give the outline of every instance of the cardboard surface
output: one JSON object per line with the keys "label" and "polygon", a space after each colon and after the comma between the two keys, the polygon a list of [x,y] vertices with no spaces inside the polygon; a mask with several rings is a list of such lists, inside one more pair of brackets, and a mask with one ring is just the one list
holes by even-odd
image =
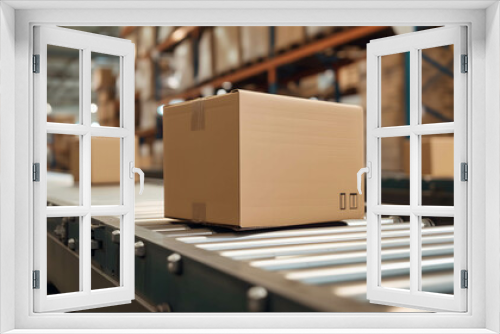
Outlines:
{"label": "cardboard surface", "polygon": [[[252,228],[297,225],[364,217],[364,199],[356,191],[356,173],[363,165],[363,117],[361,108],[353,106],[244,91],[237,91],[229,94],[191,101],[164,108],[164,168],[165,216],[215,224],[229,225],[239,228]],[[357,208],[349,207],[350,193],[357,197]],[[341,209],[341,193],[346,200],[345,209]]]}
{"label": "cardboard surface", "polygon": [[235,26],[218,26],[213,28],[214,44],[215,70],[216,74],[222,74],[240,67],[241,65],[240,37],[239,32],[239,27]]}
{"label": "cardboard surface", "polygon": [[270,40],[270,27],[266,26],[240,26],[241,36],[241,54],[243,63],[250,63],[269,56]]}
{"label": "cardboard surface", "polygon": [[[91,185],[106,184],[120,184],[120,138],[92,137],[91,140]],[[70,158],[70,167],[75,183],[79,181],[79,140],[75,140],[71,143]],[[138,161],[138,136],[135,139],[135,160]],[[135,181],[138,182],[138,176],[136,175]]]}
{"label": "cardboard surface", "polygon": [[[429,176],[443,178],[454,178],[454,137],[447,135],[439,135],[435,136],[422,136],[421,153],[421,171],[423,176]],[[406,174],[410,175],[409,157],[410,155],[410,144],[408,140],[405,140],[403,144],[403,169]]]}

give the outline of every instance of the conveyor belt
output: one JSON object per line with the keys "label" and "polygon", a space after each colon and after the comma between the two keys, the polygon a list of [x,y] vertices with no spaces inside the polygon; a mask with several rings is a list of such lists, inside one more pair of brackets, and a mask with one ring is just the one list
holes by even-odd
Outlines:
{"label": "conveyor belt", "polygon": [[[407,309],[386,307],[368,303],[366,299],[366,222],[362,220],[349,220],[339,223],[259,231],[234,232],[230,230],[191,224],[177,220],[163,218],[163,188],[161,183],[147,182],[143,196],[136,196],[136,241],[142,241],[140,256],[136,256],[136,291],[145,300],[159,309],[185,312],[210,311],[312,311],[368,312],[393,311],[412,311]],[[432,226],[426,221],[422,229],[423,255],[422,269],[424,274],[423,287],[425,291],[448,292],[452,289],[453,251],[453,226]],[[402,222],[397,218],[384,218],[382,228],[383,243],[382,258],[383,283],[393,287],[408,288],[409,256],[409,223]],[[66,176],[58,175],[53,179],[51,189],[59,189],[48,199],[51,205],[68,205],[78,191]],[[93,217],[94,231],[100,228],[104,231],[93,235],[110,239],[112,231],[119,228],[119,220],[112,217]],[[113,192],[115,187],[92,187],[93,198],[107,204],[107,192]],[[115,268],[108,270],[109,263],[97,263],[101,257],[94,256],[93,263],[112,275],[120,272]],[[268,295],[264,298],[254,291],[263,291]],[[101,246],[107,243],[99,239]]]}

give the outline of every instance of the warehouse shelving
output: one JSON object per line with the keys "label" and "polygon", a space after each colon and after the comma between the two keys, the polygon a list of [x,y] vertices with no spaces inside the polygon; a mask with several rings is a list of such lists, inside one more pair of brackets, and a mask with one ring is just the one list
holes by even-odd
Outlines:
{"label": "warehouse shelving", "polygon": [[225,82],[237,83],[263,73],[267,74],[268,86],[271,87],[277,82],[276,70],[281,66],[293,63],[299,60],[315,54],[329,48],[341,46],[362,38],[369,36],[387,29],[388,28],[380,25],[375,27],[357,27],[333,34],[290,50],[282,54],[269,58],[257,63],[244,67],[222,76],[216,77],[210,81],[201,84],[181,92],[166,97],[160,100],[161,104],[166,104],[175,99],[188,99],[195,98],[201,95],[203,88],[208,86],[215,87],[219,87]]}

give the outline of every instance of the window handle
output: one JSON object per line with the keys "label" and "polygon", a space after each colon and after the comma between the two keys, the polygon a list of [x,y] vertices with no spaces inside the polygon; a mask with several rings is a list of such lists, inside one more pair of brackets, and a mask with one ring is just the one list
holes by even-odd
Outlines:
{"label": "window handle", "polygon": [[367,167],[361,168],[357,173],[357,187],[359,194],[362,194],[361,185],[362,181],[361,180],[362,175],[365,173],[367,173],[367,178],[371,178],[371,162],[367,162]]}
{"label": "window handle", "polygon": [[133,174],[135,173],[139,174],[140,180],[140,188],[139,195],[142,195],[144,188],[144,172],[139,168],[134,167],[134,163],[132,160],[129,164],[129,175],[131,179],[134,179],[135,175]]}

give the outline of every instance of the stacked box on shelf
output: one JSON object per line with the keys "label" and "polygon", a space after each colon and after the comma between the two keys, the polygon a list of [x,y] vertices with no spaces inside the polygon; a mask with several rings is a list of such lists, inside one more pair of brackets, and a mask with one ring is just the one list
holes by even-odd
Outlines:
{"label": "stacked box on shelf", "polygon": [[[73,138],[73,136],[66,135],[60,134],[49,134],[47,140],[48,150],[52,155],[48,162],[48,166],[49,170],[68,170],[70,166],[69,156],[70,154],[70,142]],[[75,124],[75,119],[74,115],[68,114],[52,114],[47,116],[47,122]]]}
{"label": "stacked box on shelf", "polygon": [[146,26],[142,27],[139,27],[137,32],[138,36],[137,58],[149,57],[154,48],[156,44],[156,27],[150,26]]}
{"label": "stacked box on shelf", "polygon": [[241,55],[240,44],[239,27],[235,26],[218,26],[213,28],[214,38],[214,47],[215,67],[215,71],[217,75],[223,74],[241,67]]}
{"label": "stacked box on shelf", "polygon": [[241,38],[241,52],[242,62],[245,64],[254,62],[260,59],[268,57],[270,48],[270,27],[264,26],[240,26]]}
{"label": "stacked box on shelf", "polygon": [[177,81],[177,90],[184,90],[194,85],[194,70],[193,45],[193,41],[189,38],[188,38],[177,45],[174,50],[174,57],[173,62],[175,69],[175,77]]}
{"label": "stacked box on shelf", "polygon": [[97,110],[98,121],[101,126],[119,126],[119,103],[118,94],[116,94],[116,78],[111,69],[109,68],[98,68],[93,71],[92,86],[97,95]]}
{"label": "stacked box on shelf", "polygon": [[274,47],[276,52],[280,52],[280,51],[289,49],[294,46],[302,44],[305,42],[305,30],[303,26],[276,26],[275,29],[275,42]]}
{"label": "stacked box on shelf", "polygon": [[332,32],[334,28],[330,26],[306,26],[305,29],[305,34],[308,40],[309,39],[313,39],[321,35],[326,35]]}
{"label": "stacked box on shelf", "polygon": [[152,99],[154,99],[155,95],[154,72],[154,65],[152,59],[148,57],[146,58],[136,58],[135,85],[135,90],[139,95],[141,101]]}
{"label": "stacked box on shelf", "polygon": [[[454,137],[451,135],[440,135],[438,136],[422,136],[421,143],[421,172],[423,176],[429,176],[443,178],[453,178],[454,174]],[[404,163],[403,168],[405,174],[410,175],[410,168],[409,164],[410,158],[410,140],[404,140],[403,145],[403,159]]]}
{"label": "stacked box on shelf", "polygon": [[161,44],[162,43],[169,38],[171,34],[174,30],[174,27],[172,26],[161,26],[157,28],[157,44]]}
{"label": "stacked box on shelf", "polygon": [[[91,137],[91,184],[95,185],[102,184],[119,184],[121,176],[120,173],[121,146],[121,138]],[[70,147],[69,166],[75,183],[79,182],[80,173],[79,158],[80,158],[79,147],[79,140],[74,140],[70,142]],[[140,163],[140,159],[138,155],[138,139],[136,136],[135,141],[135,160]],[[136,175],[136,183],[139,177]],[[136,166],[141,165],[136,163]]]}
{"label": "stacked box on shelf", "polygon": [[213,45],[213,31],[210,29],[206,29],[202,31],[198,46],[198,73],[197,80],[199,83],[207,81],[211,79],[214,75],[214,68]]}

